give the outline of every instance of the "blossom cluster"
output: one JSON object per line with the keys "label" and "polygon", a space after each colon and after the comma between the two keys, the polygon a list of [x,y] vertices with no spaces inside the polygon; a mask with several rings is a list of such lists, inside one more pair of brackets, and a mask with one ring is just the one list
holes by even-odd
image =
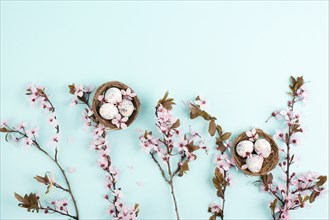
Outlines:
{"label": "blossom cluster", "polygon": [[289,94],[291,98],[287,104],[287,108],[279,111],[274,111],[271,116],[283,122],[286,128],[282,130],[277,130],[273,137],[283,145],[281,151],[283,155],[283,159],[279,164],[279,166],[283,172],[283,178],[282,176],[278,182],[273,181],[273,174],[268,174],[261,177],[261,190],[271,194],[274,198],[270,205],[273,220],[286,220],[290,219],[290,211],[305,207],[314,202],[316,198],[317,198],[325,192],[325,184],[327,180],[327,176],[318,175],[316,172],[309,172],[298,174],[292,171],[292,166],[296,161],[295,154],[292,153],[293,147],[298,145],[300,142],[300,136],[304,131],[300,122],[300,115],[295,112],[295,104],[298,102],[305,102],[308,95],[303,77],[291,78],[290,90]]}
{"label": "blossom cluster", "polygon": [[[182,166],[185,160],[193,161],[197,158],[193,153],[193,148],[203,149],[207,151],[204,141],[200,139],[200,135],[192,131],[186,134],[182,134],[179,128],[179,120],[174,117],[171,113],[171,111],[166,109],[160,104],[157,108],[156,115],[157,115],[156,124],[159,132],[163,134],[163,139],[153,136],[151,132],[145,132],[140,138],[141,145],[145,153],[155,154],[166,164],[170,156],[177,154],[181,155],[181,160],[178,166]],[[197,141],[197,145],[193,144]]]}
{"label": "blossom cluster", "polygon": [[229,171],[233,167],[235,167],[235,163],[232,157],[231,151],[232,143],[229,138],[230,138],[231,134],[230,132],[224,132],[221,126],[215,122],[218,120],[206,111],[206,105],[207,101],[200,96],[196,96],[195,100],[189,102],[190,118],[193,119],[199,117],[203,118],[205,121],[209,122],[208,132],[210,136],[214,137],[218,152],[216,153],[214,161],[216,165],[214,176],[212,180],[215,187],[217,191],[216,195],[220,198],[222,204],[214,202],[210,203],[208,208],[208,212],[212,214],[210,218],[211,220],[215,220],[217,218],[224,219],[224,214],[225,194],[227,187],[231,185],[232,178]]}
{"label": "blossom cluster", "polygon": [[97,161],[98,166],[106,172],[106,177],[104,182],[106,187],[109,191],[109,193],[105,194],[104,197],[110,204],[107,209],[106,213],[112,217],[117,220],[133,220],[137,219],[138,214],[139,210],[139,205],[136,203],[134,207],[125,205],[123,203],[123,193],[121,189],[117,187],[117,184],[119,176],[119,171],[112,163],[110,152],[111,147],[108,142],[107,135],[107,128],[102,124],[96,121],[92,110],[89,105],[89,98],[92,91],[89,87],[85,87],[83,86],[75,87],[74,84],[69,86],[71,95],[72,94],[76,97],[72,100],[74,100],[85,105],[85,111],[83,111],[82,119],[86,128],[90,128],[92,133],[93,137],[90,148],[98,152],[99,158]]}
{"label": "blossom cluster", "polygon": [[42,86],[31,85],[27,88],[26,93],[30,102],[34,105],[46,110],[49,115],[48,123],[54,127],[57,133],[50,139],[50,143],[54,148],[54,155],[48,152],[41,144],[38,139],[39,135],[39,128],[30,126],[27,122],[24,121],[15,126],[10,126],[7,120],[0,123],[0,132],[5,133],[5,140],[17,143],[22,142],[26,148],[34,147],[49,158],[59,169],[66,182],[66,188],[55,182],[53,177],[49,178],[47,174],[43,177],[39,176],[34,177],[38,182],[44,184],[47,188],[46,195],[54,187],[59,189],[68,193],[73,202],[75,210],[75,216],[69,213],[67,200],[54,201],[50,202],[54,208],[44,205],[48,202],[43,199],[40,199],[40,195],[33,193],[27,194],[23,197],[16,193],[15,192],[15,197],[19,202],[19,206],[33,212],[36,211],[43,210],[45,214],[51,214],[55,213],[69,217],[73,219],[79,219],[78,209],[67,177],[63,169],[58,160],[58,149],[57,149],[59,141],[59,126],[56,115],[55,108],[50,100],[49,95],[46,94],[46,89]]}
{"label": "blossom cluster", "polygon": [[[189,169],[189,163],[196,160],[196,155],[193,153],[201,148],[207,152],[208,149],[198,133],[194,131],[190,128],[190,132],[184,133],[180,128],[180,120],[173,116],[172,109],[174,104],[173,99],[168,97],[169,92],[166,92],[163,98],[159,100],[156,106],[156,120],[155,124],[159,133],[161,134],[161,138],[156,136],[150,131],[144,131],[139,138],[142,149],[145,153],[150,155],[153,160],[157,165],[164,179],[169,185],[171,188],[171,192],[175,207],[176,217],[180,220],[177,202],[175,196],[173,182],[174,176],[183,176]],[[172,163],[173,159],[177,164],[175,167]],[[178,158],[174,158],[178,156]]]}

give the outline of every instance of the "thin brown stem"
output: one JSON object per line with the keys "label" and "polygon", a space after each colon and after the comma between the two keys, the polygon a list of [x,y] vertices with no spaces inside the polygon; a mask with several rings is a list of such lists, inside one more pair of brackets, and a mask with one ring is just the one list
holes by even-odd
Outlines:
{"label": "thin brown stem", "polygon": [[69,192],[69,190],[56,183],[52,184],[57,188],[67,192]]}
{"label": "thin brown stem", "polygon": [[[74,219],[79,219],[79,214],[77,204],[74,196],[68,179],[64,170],[57,160],[57,158],[54,158],[50,156],[50,154],[41,147],[36,140],[33,140],[33,145],[40,151],[53,161],[57,166],[60,170],[65,180],[66,184],[68,188],[67,191],[70,195],[72,199],[74,206],[76,214],[76,218]],[[27,137],[26,133],[23,133],[17,130],[14,130],[12,131],[20,134],[25,137]]]}
{"label": "thin brown stem", "polygon": [[53,213],[57,213],[61,215],[67,216],[74,219],[78,220],[79,218],[76,216],[71,215],[68,213],[61,212],[55,209],[48,206],[49,207],[44,208],[46,207],[40,207],[41,211],[42,210],[52,211]]}
{"label": "thin brown stem", "polygon": [[175,195],[173,180],[172,179],[169,183],[171,190],[172,197],[174,202],[175,210],[177,220],[180,220],[179,214],[178,207]]}
{"label": "thin brown stem", "polygon": [[157,165],[163,177],[168,184],[169,182],[169,181],[166,176],[164,171],[159,163],[155,157],[153,153],[150,153],[151,156],[153,160]]}

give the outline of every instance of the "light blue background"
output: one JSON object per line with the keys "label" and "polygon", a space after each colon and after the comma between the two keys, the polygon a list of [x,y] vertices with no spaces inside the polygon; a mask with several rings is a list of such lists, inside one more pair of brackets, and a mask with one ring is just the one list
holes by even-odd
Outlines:
{"label": "light blue background", "polygon": [[[207,138],[212,149],[212,141],[206,133],[207,128],[202,120],[189,121],[186,107],[181,103],[200,94],[209,100],[209,110],[217,116],[224,129],[236,134],[253,126],[262,128],[272,134],[279,125],[273,121],[267,124],[263,123],[271,111],[285,106],[287,98],[286,94],[289,74],[304,75],[311,93],[309,103],[303,108],[297,107],[302,113],[303,122],[307,128],[301,145],[293,149],[303,159],[299,166],[293,168],[298,172],[312,170],[328,176],[328,2],[284,1],[184,2],[143,1],[113,2],[72,1],[68,2],[43,1],[1,1],[1,117],[17,123],[25,119],[42,128],[42,141],[46,144],[49,136],[53,131],[47,128],[46,115],[38,109],[30,107],[24,94],[26,86],[33,82],[44,85],[48,88],[57,109],[61,130],[60,160],[65,167],[72,166],[77,167],[77,172],[69,175],[83,219],[106,219],[105,211],[106,203],[102,198],[106,190],[103,186],[104,175],[96,165],[97,154],[89,149],[90,135],[82,129],[81,109],[69,107],[71,97],[68,93],[67,84],[74,82],[96,86],[111,80],[119,80],[131,86],[138,94],[142,103],[142,110],[137,120],[128,130],[114,132],[109,136],[113,147],[111,154],[115,163],[121,170],[120,182],[125,194],[125,201],[130,204],[137,202],[141,205],[140,219],[171,219],[175,218],[169,190],[152,160],[140,150],[137,129],[154,129],[154,105],[167,89],[178,103],[175,112],[182,120],[185,130],[191,124]],[[58,175],[57,170],[48,159],[35,150],[27,151],[10,143],[5,143],[2,135],[1,142],[1,219],[45,219],[46,215],[29,213],[18,207],[12,192],[24,193],[44,190],[31,177],[50,171]],[[185,219],[208,219],[207,209],[208,203],[216,199],[215,190],[211,183],[214,168],[213,157],[215,151],[211,150],[208,156],[200,152],[197,161],[191,163],[191,170],[185,177],[175,181],[181,217]],[[233,181],[234,187],[227,190],[226,219],[270,219],[268,204],[270,197],[261,192],[251,183],[257,179],[234,172]],[[293,219],[328,219],[328,196],[326,195],[307,208],[292,212]],[[137,181],[144,181],[145,187],[139,187]],[[74,138],[74,144],[67,143],[67,138]],[[132,171],[126,166],[136,166]],[[51,214],[51,219],[60,217]]]}

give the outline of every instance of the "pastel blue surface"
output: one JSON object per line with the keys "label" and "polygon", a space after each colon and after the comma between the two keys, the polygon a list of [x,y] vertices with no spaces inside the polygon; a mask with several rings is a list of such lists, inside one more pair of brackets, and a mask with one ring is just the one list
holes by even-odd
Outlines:
{"label": "pastel blue surface", "polygon": [[[313,170],[328,176],[328,2],[282,1],[189,2],[137,1],[119,2],[65,1],[1,1],[1,119],[5,118],[14,123],[26,120],[41,127],[41,142],[46,145],[52,131],[46,123],[46,115],[39,109],[30,107],[24,94],[26,87],[31,83],[41,84],[47,87],[57,109],[61,129],[60,160],[65,167],[77,167],[77,172],[68,175],[78,201],[82,219],[107,219],[105,212],[107,203],[101,198],[106,191],[104,187],[104,175],[96,165],[97,154],[89,150],[90,134],[82,129],[81,109],[69,107],[71,97],[68,93],[67,85],[73,82],[96,86],[111,80],[119,80],[131,86],[139,95],[142,105],[139,117],[129,129],[110,133],[110,141],[113,147],[111,153],[114,163],[121,171],[120,184],[125,194],[125,201],[130,204],[137,202],[141,205],[140,219],[174,219],[175,215],[168,187],[163,180],[158,169],[150,158],[140,150],[137,129],[154,129],[154,105],[167,89],[176,100],[175,114],[180,117],[186,131],[190,124],[206,138],[211,150],[208,156],[199,151],[197,160],[192,163],[188,174],[175,182],[178,201],[182,219],[208,219],[207,207],[210,201],[216,201],[215,190],[212,184],[214,147],[207,133],[206,124],[201,120],[189,121],[187,109],[182,103],[200,94],[208,99],[210,112],[215,113],[225,130],[232,131],[236,134],[253,126],[261,128],[272,134],[280,125],[274,122],[263,123],[271,111],[286,106],[288,76],[301,74],[309,81],[310,101],[304,106],[298,106],[306,131],[301,145],[293,149],[301,158],[300,165],[293,168],[298,172]],[[43,192],[43,188],[34,181],[32,177],[50,171],[56,175],[58,171],[48,159],[35,150],[25,150],[20,146],[5,142],[2,134],[1,144],[1,219],[47,219],[46,215],[29,213],[18,207],[12,193]],[[233,187],[227,191],[226,219],[270,219],[268,205],[271,198],[260,191],[252,184],[257,178],[247,177],[234,170],[233,175]],[[292,212],[292,219],[328,219],[328,194],[313,203],[312,207]],[[66,219],[51,214],[48,219]],[[142,187],[135,184],[141,181],[146,184]],[[53,193],[48,197],[61,196]],[[70,145],[66,139],[74,140]]]}

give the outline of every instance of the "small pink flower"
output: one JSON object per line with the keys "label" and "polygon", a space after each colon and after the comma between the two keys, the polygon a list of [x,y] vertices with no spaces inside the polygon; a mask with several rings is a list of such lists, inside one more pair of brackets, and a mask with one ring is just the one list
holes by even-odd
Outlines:
{"label": "small pink flower", "polygon": [[202,98],[199,96],[199,98],[197,101],[196,99],[194,103],[199,106],[200,109],[203,110],[206,108],[206,104],[207,104],[206,100]]}
{"label": "small pink flower", "polygon": [[178,152],[183,152],[184,150],[184,152],[188,151],[186,145],[187,147],[188,141],[184,139],[182,139],[179,141],[174,143],[174,145],[178,150]]}
{"label": "small pink flower", "polygon": [[273,137],[275,139],[277,139],[285,141],[286,132],[284,131],[282,131],[278,129],[277,128],[276,132]]}
{"label": "small pink flower", "polygon": [[28,123],[24,121],[22,122],[16,126],[16,129],[19,130],[24,130],[26,128],[27,124]]}
{"label": "small pink flower", "polygon": [[70,104],[71,107],[73,107],[77,105],[78,103],[78,99],[74,98],[74,100],[73,98]]}
{"label": "small pink flower", "polygon": [[34,138],[39,136],[38,132],[39,128],[36,127],[36,128],[31,129],[26,131],[27,136],[31,138]]}
{"label": "small pink flower", "polygon": [[211,213],[215,214],[220,212],[221,210],[221,206],[220,205],[213,202],[213,203],[210,204],[209,207]]}
{"label": "small pink flower", "polygon": [[300,140],[300,138],[295,135],[294,135],[292,136],[291,136],[290,140],[290,144],[297,145],[299,144]]}
{"label": "small pink flower", "polygon": [[111,203],[107,210],[107,214],[113,216],[111,217],[115,217],[116,213],[115,215],[115,206],[112,204]]}
{"label": "small pink flower", "polygon": [[0,129],[1,128],[8,126],[8,121],[7,120],[3,120],[0,125]]}
{"label": "small pink flower", "polygon": [[244,132],[246,133],[246,134],[249,138],[249,140],[253,142],[258,139],[258,135],[256,130],[254,127],[252,130]]}
{"label": "small pink flower", "polygon": [[83,97],[84,91],[83,93],[84,90],[82,85],[78,86],[75,86],[75,91],[74,95],[77,97]]}
{"label": "small pink flower", "polygon": [[101,103],[105,103],[106,102],[105,97],[104,95],[98,95],[97,98],[97,100],[101,102]]}
{"label": "small pink flower", "polygon": [[136,96],[136,93],[133,93],[131,89],[129,88],[126,89],[128,90],[121,90],[121,93],[125,99],[132,100],[132,98]]}
{"label": "small pink flower", "polygon": [[48,119],[49,124],[55,126],[59,125],[58,124],[58,122],[55,114],[51,114]]}
{"label": "small pink flower", "polygon": [[91,93],[94,89],[93,87],[89,86],[85,86],[83,89],[83,91],[87,93]]}
{"label": "small pink flower", "polygon": [[128,117],[123,117],[119,114],[117,114],[114,119],[111,120],[112,124],[116,125],[118,128],[125,129],[127,128],[127,126],[126,122],[128,121]]}
{"label": "small pink flower", "polygon": [[24,138],[24,143],[26,147],[27,145],[27,147],[32,145],[33,144],[33,140],[31,138],[27,137],[28,138]]}
{"label": "small pink flower", "polygon": [[59,134],[58,136],[57,134],[53,136],[50,141],[50,145],[54,147],[57,147],[59,142]]}
{"label": "small pink flower", "polygon": [[232,142],[229,140],[225,140],[227,141],[223,142],[224,147],[230,152],[231,150]]}

